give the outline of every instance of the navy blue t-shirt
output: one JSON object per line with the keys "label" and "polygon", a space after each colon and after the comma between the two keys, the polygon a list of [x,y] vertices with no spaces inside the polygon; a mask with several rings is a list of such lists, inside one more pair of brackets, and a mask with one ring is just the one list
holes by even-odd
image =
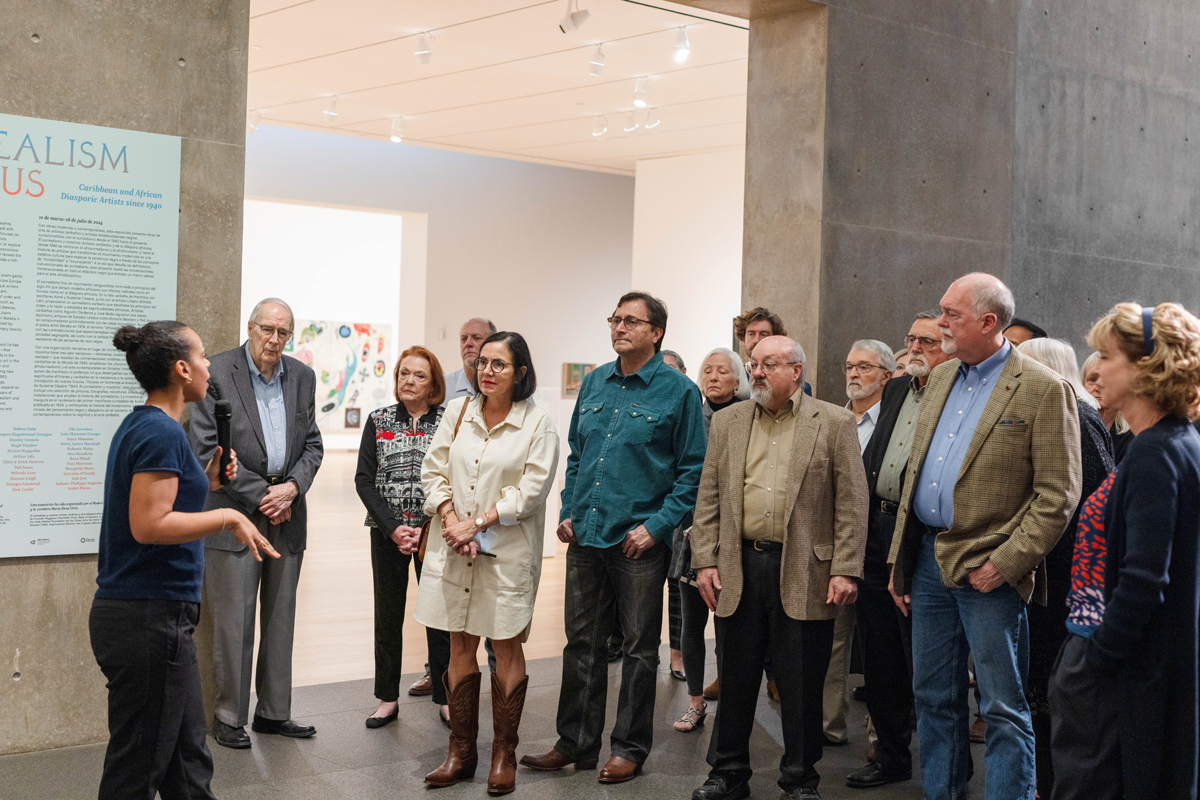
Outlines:
{"label": "navy blue t-shirt", "polygon": [[185,544],[151,545],[137,543],[130,531],[129,506],[132,480],[135,473],[158,472],[176,474],[179,479],[174,511],[191,513],[203,511],[209,490],[207,475],[188,445],[187,437],[181,425],[156,406],[137,406],[123,421],[114,435],[108,456],[104,505],[99,542],[97,598],[125,600],[155,599],[200,602],[204,560],[202,539]]}

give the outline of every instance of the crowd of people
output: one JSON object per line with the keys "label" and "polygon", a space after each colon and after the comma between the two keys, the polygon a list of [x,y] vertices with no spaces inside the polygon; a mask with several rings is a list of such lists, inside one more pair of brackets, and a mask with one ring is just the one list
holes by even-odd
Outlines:
{"label": "crowd of people", "polygon": [[[930,800],[960,800],[974,771],[969,743],[983,740],[986,798],[1193,798],[1200,778],[1200,433],[1200,321],[1177,304],[1117,304],[1093,325],[1082,368],[1071,345],[1016,315],[1012,292],[994,276],[976,273],[954,281],[933,310],[916,313],[901,349],[869,337],[853,342],[844,360],[846,404],[812,398],[805,351],[770,309],[752,308],[734,321],[742,353],[715,347],[689,379],[681,356],[663,348],[668,308],[647,292],[626,293],[607,321],[616,358],[584,377],[565,438],[566,473],[556,537],[566,545],[563,659],[553,748],[517,756],[527,682],[524,653],[539,585],[546,504],[557,473],[561,441],[549,416],[532,401],[538,380],[523,336],[473,318],[460,331],[462,368],[446,375],[434,353],[417,345],[402,352],[393,372],[396,402],[366,416],[355,481],[369,528],[375,603],[375,710],[365,726],[379,729],[397,720],[409,566],[419,581],[414,617],[427,631],[428,664],[409,694],[430,695],[450,733],[446,759],[424,782],[439,788],[472,778],[479,767],[480,640],[490,663],[493,736],[486,791],[496,796],[514,791],[519,771],[594,770],[601,784],[630,782],[640,774],[652,749],[665,585],[669,610],[670,676],[686,682],[689,703],[673,730],[684,735],[701,729],[717,701],[707,756],[710,772],[692,800],[739,800],[750,795],[750,740],[763,679],[780,712],[784,745],[777,784],[788,799],[817,798],[823,748],[845,744],[852,652],[861,663],[871,742],[864,765],[844,778],[850,788],[869,789],[913,778],[912,735],[916,729],[923,795]],[[311,738],[316,729],[291,719],[291,655],[296,589],[305,547],[305,495],[322,460],[311,369],[283,354],[295,321],[285,301],[268,297],[252,313],[245,344],[207,360],[196,332],[175,321],[122,328],[114,340],[148,397],[120,426],[110,450],[91,641],[109,683],[110,735],[100,797],[210,797],[212,769],[192,635],[203,584],[214,619],[215,742],[230,749],[252,747],[246,724],[259,734]],[[620,689],[606,763],[600,764],[611,660],[621,659]],[[704,686],[705,638],[710,613],[715,617],[717,680]],[[262,608],[254,716],[248,716],[256,603]],[[980,715],[970,721],[972,686]]]}

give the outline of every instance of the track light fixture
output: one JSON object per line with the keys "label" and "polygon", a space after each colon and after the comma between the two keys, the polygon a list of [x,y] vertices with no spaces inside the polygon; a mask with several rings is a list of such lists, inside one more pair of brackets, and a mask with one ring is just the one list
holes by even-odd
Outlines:
{"label": "track light fixture", "polygon": [[415,52],[415,56],[418,62],[423,65],[429,64],[431,60],[430,36],[426,31],[418,36]]}
{"label": "track light fixture", "polygon": [[657,114],[656,109],[648,109],[646,112],[643,127],[648,130],[658,126],[661,122],[661,120]]}
{"label": "track light fixture", "polygon": [[628,115],[623,127],[624,132],[631,132],[637,129],[640,126],[635,117],[635,114],[632,110]]}
{"label": "track light fixture", "polygon": [[599,77],[602,73],[606,65],[605,56],[602,49],[603,45],[598,44],[595,52],[589,60],[590,69],[589,70],[591,76],[595,77]]}
{"label": "track light fixture", "polygon": [[326,123],[332,125],[338,115],[337,105],[339,96],[335,95],[328,98],[326,106],[323,112]]}
{"label": "track light fixture", "polygon": [[676,63],[683,63],[688,59],[690,52],[690,43],[686,32],[686,28],[680,27],[677,32],[676,40],[673,50],[673,58]]}
{"label": "track light fixture", "polygon": [[247,134],[253,134],[261,123],[261,116],[257,110],[251,110],[247,116]]}
{"label": "track light fixture", "polygon": [[634,105],[639,108],[645,108],[648,104],[648,78],[644,76],[637,80],[634,93],[633,100]]}
{"label": "track light fixture", "polygon": [[559,24],[560,29],[564,34],[573,31],[578,30],[586,22],[590,15],[590,11],[578,9],[578,0],[566,0],[566,12]]}
{"label": "track light fixture", "polygon": [[603,136],[608,130],[608,122],[606,116],[599,116],[595,118],[594,117],[592,135],[595,137]]}
{"label": "track light fixture", "polygon": [[397,143],[401,143],[404,135],[404,121],[402,117],[397,116],[392,119],[390,135],[390,141]]}

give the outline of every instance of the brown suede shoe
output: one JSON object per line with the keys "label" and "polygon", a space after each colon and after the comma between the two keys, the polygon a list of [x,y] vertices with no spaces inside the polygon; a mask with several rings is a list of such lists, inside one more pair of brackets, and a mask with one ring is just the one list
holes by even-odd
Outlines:
{"label": "brown suede shoe", "polygon": [[775,680],[767,680],[767,693],[770,700],[779,703],[780,701],[780,696]]}
{"label": "brown suede shoe", "polygon": [[609,784],[623,783],[631,780],[641,774],[642,766],[637,763],[619,756],[611,756],[598,775],[598,782]]}
{"label": "brown suede shoe", "polygon": [[491,769],[488,778],[488,794],[503,795],[513,792],[515,788],[516,766],[515,750],[519,742],[518,732],[528,685],[528,676],[524,677],[510,694],[505,694],[496,674],[491,674],[494,729]]}
{"label": "brown suede shoe", "polygon": [[430,696],[433,692],[433,680],[428,670],[424,675],[409,687],[408,692],[409,696]]}
{"label": "brown suede shoe", "polygon": [[448,694],[451,728],[448,753],[443,765],[425,777],[425,783],[435,787],[451,786],[462,780],[468,780],[474,776],[478,762],[477,744],[478,730],[478,713],[481,679],[481,674],[477,671],[463,679],[451,689],[448,684],[448,673],[444,680]]}
{"label": "brown suede shoe", "polygon": [[976,720],[971,726],[969,730],[969,740],[973,743],[985,743],[987,726],[986,720],[981,716],[977,716]]}
{"label": "brown suede shoe", "polygon": [[702,695],[705,700],[719,700],[719,679],[715,679],[709,686],[704,689]]}
{"label": "brown suede shoe", "polygon": [[536,771],[543,771],[548,772],[560,770],[573,764],[576,770],[591,770],[596,768],[597,764],[596,760],[574,760],[555,749],[541,755],[527,755],[522,757],[518,763]]}

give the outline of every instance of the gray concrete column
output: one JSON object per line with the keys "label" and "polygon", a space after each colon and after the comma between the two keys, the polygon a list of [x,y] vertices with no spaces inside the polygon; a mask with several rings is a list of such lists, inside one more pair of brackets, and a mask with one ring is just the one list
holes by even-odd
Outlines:
{"label": "gray concrete column", "polygon": [[[228,349],[239,342],[241,240],[249,0],[202,0],[114,3],[103,0],[6,0],[0,38],[0,112],[181,136],[182,147],[177,317],[198,331],[210,353]],[[87,620],[95,585],[96,556],[0,559],[0,661],[12,670],[0,671],[0,755],[101,741],[107,737],[106,690],[90,649]]]}

